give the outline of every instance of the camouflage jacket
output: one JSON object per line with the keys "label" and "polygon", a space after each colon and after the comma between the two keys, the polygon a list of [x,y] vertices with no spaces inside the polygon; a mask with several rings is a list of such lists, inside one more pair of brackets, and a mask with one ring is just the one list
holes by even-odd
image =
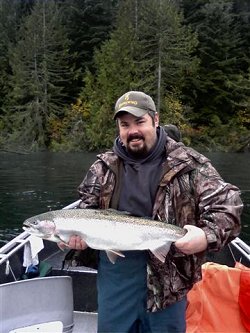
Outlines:
{"label": "camouflage jacket", "polygon": [[[208,241],[208,251],[218,251],[240,233],[240,217],[242,209],[242,204],[238,188],[223,181],[208,159],[194,150],[172,140],[168,139],[165,147],[166,151],[166,157],[161,178],[155,199],[152,218],[177,225],[182,227],[187,224],[195,225],[203,229]],[[164,264],[150,253],[147,272],[148,290],[148,310],[153,312],[163,308],[183,298],[192,287],[194,283],[201,279],[201,266],[205,258],[205,253],[198,253],[194,255],[184,255],[173,244]],[[80,208],[98,208],[105,209],[111,207],[116,209],[119,196],[119,191],[122,162],[113,152],[108,152],[98,155],[98,159],[91,167],[85,178],[78,188],[82,200]]]}

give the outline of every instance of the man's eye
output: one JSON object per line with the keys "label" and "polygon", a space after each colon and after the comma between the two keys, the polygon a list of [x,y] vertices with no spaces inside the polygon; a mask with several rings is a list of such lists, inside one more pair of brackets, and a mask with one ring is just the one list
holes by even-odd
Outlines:
{"label": "man's eye", "polygon": [[121,127],[126,128],[128,127],[128,124],[124,124],[124,123],[120,125]]}

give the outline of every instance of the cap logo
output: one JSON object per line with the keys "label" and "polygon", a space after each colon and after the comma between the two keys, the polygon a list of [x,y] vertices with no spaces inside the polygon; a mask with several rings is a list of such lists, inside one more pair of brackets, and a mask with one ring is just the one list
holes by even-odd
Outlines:
{"label": "cap logo", "polygon": [[126,102],[127,101],[129,100],[129,95],[131,94],[127,93],[124,98]]}
{"label": "cap logo", "polygon": [[131,91],[127,92],[118,99],[115,105],[115,113],[114,118],[115,120],[120,111],[128,112],[136,117],[141,117],[145,115],[148,112],[151,117],[151,115],[150,111],[155,112],[156,112],[156,108],[154,102],[150,96],[145,94],[145,93],[138,91]]}
{"label": "cap logo", "polygon": [[119,109],[125,106],[132,105],[134,106],[138,104],[138,102],[134,100],[129,100],[130,96],[130,93],[127,93],[124,97],[124,101],[122,102],[118,105],[118,109]]}

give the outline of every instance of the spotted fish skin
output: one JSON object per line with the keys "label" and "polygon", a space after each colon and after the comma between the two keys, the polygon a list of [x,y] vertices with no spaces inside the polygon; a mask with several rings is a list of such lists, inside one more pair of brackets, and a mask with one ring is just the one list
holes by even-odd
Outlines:
{"label": "spotted fish skin", "polygon": [[83,209],[70,209],[68,210],[58,210],[46,212],[27,219],[23,224],[23,229],[32,234],[51,241],[68,243],[71,236],[78,235],[86,242],[88,246],[94,249],[106,251],[110,261],[114,263],[118,255],[123,256],[122,251],[137,250],[150,250],[160,260],[164,262],[172,242],[174,242],[185,235],[186,230],[174,225],[145,218],[136,217],[129,214],[111,209],[105,210]]}

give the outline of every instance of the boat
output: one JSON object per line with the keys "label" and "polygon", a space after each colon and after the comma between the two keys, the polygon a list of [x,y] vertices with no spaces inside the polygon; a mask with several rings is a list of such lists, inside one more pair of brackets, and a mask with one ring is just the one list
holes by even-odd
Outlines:
{"label": "boat", "polygon": [[[60,250],[56,243],[44,240],[42,246],[32,244],[35,238],[25,231],[0,248],[0,333],[49,332],[57,333],[61,332],[72,333],[97,333],[97,298],[96,283],[97,269],[69,264],[66,260],[68,253]],[[227,273],[231,274],[229,269],[235,270],[235,263],[240,263],[248,274],[250,287],[250,246],[240,238],[236,238],[221,251],[207,257],[207,263],[215,265],[219,267],[227,267]],[[27,251],[34,251],[34,246],[37,253],[32,258],[37,261],[25,269],[24,262],[27,258]],[[64,209],[74,209],[79,205],[79,200],[63,208]],[[188,333],[202,332],[201,328],[195,328],[191,324]],[[250,313],[248,309],[246,321],[249,328],[243,332],[250,332]],[[221,302],[224,295],[220,295]],[[195,312],[191,309],[189,313]],[[192,297],[196,298],[195,293]]]}

